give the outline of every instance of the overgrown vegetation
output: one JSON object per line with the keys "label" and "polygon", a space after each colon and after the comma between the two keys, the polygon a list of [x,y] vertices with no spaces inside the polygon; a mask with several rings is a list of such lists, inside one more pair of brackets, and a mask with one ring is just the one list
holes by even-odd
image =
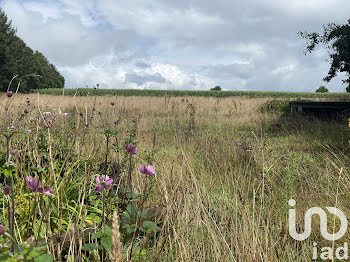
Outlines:
{"label": "overgrown vegetation", "polygon": [[[349,217],[350,213],[349,194],[349,128],[343,123],[324,122],[316,119],[293,120],[269,110],[261,112],[261,108],[274,108],[278,111],[284,109],[287,102],[264,98],[156,97],[121,97],[115,96],[63,97],[32,94],[28,95],[19,94],[8,97],[3,95],[0,101],[1,115],[0,166],[3,191],[0,195],[0,225],[0,243],[3,256],[12,253],[22,257],[29,252],[34,256],[45,256],[43,261],[108,261],[113,257],[114,261],[222,261],[299,261],[312,260],[312,240],[320,246],[330,245],[314,230],[309,241],[297,242],[290,237],[288,231],[288,199],[293,198],[297,201],[298,227],[303,228],[302,211],[313,206],[337,206]],[[27,183],[27,176],[39,179],[42,185]],[[348,232],[335,246],[349,240]]]}
{"label": "overgrown vegetation", "polygon": [[272,99],[263,104],[260,108],[260,112],[265,113],[270,113],[272,112],[277,113],[281,113],[281,114],[286,116],[290,113],[290,109],[289,104],[290,100],[284,100]]}

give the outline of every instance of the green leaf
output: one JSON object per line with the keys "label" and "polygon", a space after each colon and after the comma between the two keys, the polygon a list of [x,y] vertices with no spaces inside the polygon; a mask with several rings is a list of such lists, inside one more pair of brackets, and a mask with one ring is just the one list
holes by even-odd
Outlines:
{"label": "green leaf", "polygon": [[50,254],[43,254],[33,260],[36,262],[53,262],[53,256]]}
{"label": "green leaf", "polygon": [[148,249],[141,249],[143,250],[138,249],[136,250],[135,251],[135,255],[142,257],[146,256],[148,251],[146,250]]}
{"label": "green leaf", "polygon": [[121,215],[126,219],[131,220],[131,216],[127,213],[125,212]]}
{"label": "green leaf", "polygon": [[46,242],[45,244],[43,244],[39,246],[34,248],[33,250],[34,250],[40,253],[45,253],[47,248],[47,244],[48,245]]}
{"label": "green leaf", "polygon": [[10,177],[12,174],[12,170],[5,169],[2,171],[5,176],[6,177]]}
{"label": "green leaf", "polygon": [[139,216],[141,219],[145,219],[147,216],[147,210],[142,210],[144,211],[140,212]]}
{"label": "green leaf", "polygon": [[33,250],[30,250],[32,251],[26,250],[23,252],[23,254],[27,254],[27,253],[26,251],[30,251],[28,252],[30,253],[27,255],[26,256],[27,259],[29,260],[39,257],[40,254],[37,252]]}
{"label": "green leaf", "polygon": [[101,243],[102,245],[108,253],[111,253],[112,251],[112,237],[110,236],[105,236],[107,237],[103,237],[101,240]]}
{"label": "green leaf", "polygon": [[0,254],[0,262],[2,262],[9,261],[10,255],[8,254]]}
{"label": "green leaf", "polygon": [[135,230],[136,224],[131,225],[131,226],[127,224],[125,225],[121,228],[126,229],[127,233],[130,234],[134,232]]}
{"label": "green leaf", "polygon": [[96,240],[94,239],[100,238],[104,235],[103,234],[102,232],[97,232],[95,233],[91,236],[91,240]]}
{"label": "green leaf", "polygon": [[105,235],[110,236],[112,235],[112,230],[109,226],[105,225]]}
{"label": "green leaf", "polygon": [[91,251],[96,249],[96,244],[94,243],[86,243],[88,244],[84,244],[82,247],[82,250],[87,251]]}
{"label": "green leaf", "polygon": [[129,189],[127,188],[120,188],[119,191],[119,193],[125,194],[129,192]]}
{"label": "green leaf", "polygon": [[130,200],[139,198],[141,195],[142,194],[138,194],[133,192],[127,192],[126,196],[128,196],[126,197],[130,199]]}
{"label": "green leaf", "polygon": [[151,228],[155,227],[155,223],[152,221],[144,221],[143,224],[143,226],[147,228]]}
{"label": "green leaf", "polygon": [[130,214],[131,217],[136,217],[137,213],[138,213],[138,209],[134,204],[130,203],[130,205],[129,203],[126,209],[126,211],[129,215]]}
{"label": "green leaf", "polygon": [[144,221],[143,223],[143,227],[140,227],[140,231],[147,233],[155,232],[159,232],[160,230],[160,228],[152,221]]}

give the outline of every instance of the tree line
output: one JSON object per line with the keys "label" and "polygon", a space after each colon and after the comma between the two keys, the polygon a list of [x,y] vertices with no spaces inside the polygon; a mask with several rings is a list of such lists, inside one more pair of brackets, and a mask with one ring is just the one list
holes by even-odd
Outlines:
{"label": "tree line", "polygon": [[[34,51],[26,45],[26,43],[16,35],[16,29],[12,26],[12,22],[8,18],[4,11],[0,7],[0,91],[6,91],[11,80],[14,76],[18,75],[18,77],[14,79],[13,86],[17,87],[18,82],[22,79],[20,89],[20,91],[25,92],[35,89],[58,88],[63,88],[65,80],[63,76],[58,71],[54,65],[50,63],[44,55],[38,51]],[[42,77],[27,76],[23,77],[27,75],[38,75]]]}

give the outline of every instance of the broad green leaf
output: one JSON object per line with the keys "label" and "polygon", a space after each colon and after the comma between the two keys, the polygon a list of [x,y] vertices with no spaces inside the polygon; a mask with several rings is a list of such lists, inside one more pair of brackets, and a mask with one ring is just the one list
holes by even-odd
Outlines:
{"label": "broad green leaf", "polygon": [[105,225],[105,233],[107,236],[111,236],[112,234],[112,230],[109,226]]}
{"label": "broad green leaf", "polygon": [[120,216],[122,216],[127,219],[131,220],[131,216],[127,213],[125,212]]}
{"label": "broad green leaf", "polygon": [[37,262],[53,262],[53,256],[50,254],[43,254],[41,255],[37,257],[36,257],[34,261]]}
{"label": "broad green leaf", "polygon": [[148,252],[147,249],[141,249],[143,250],[138,249],[136,250],[135,251],[135,255],[142,257],[146,256]]}
{"label": "broad green leaf", "polygon": [[147,216],[147,210],[143,210],[142,213],[141,211],[139,216],[141,219],[145,219]]}
{"label": "broad green leaf", "polygon": [[91,251],[96,249],[96,244],[94,243],[88,243],[82,246],[82,250],[87,251]]}
{"label": "broad green leaf", "polygon": [[142,194],[138,194],[133,192],[127,192],[126,194],[127,198],[132,199],[130,200],[135,199],[136,199],[140,197],[141,195]]}
{"label": "broad green leaf", "polygon": [[126,212],[133,218],[134,216],[135,218],[138,212],[138,209],[137,208],[134,204],[130,203],[130,205],[129,203],[126,209]]}
{"label": "broad green leaf", "polygon": [[136,225],[134,224],[130,226],[130,225],[127,224],[125,225],[121,228],[126,229],[127,233],[130,234],[134,232],[135,230]]}
{"label": "broad green leaf", "polygon": [[102,232],[97,232],[95,233],[91,236],[91,240],[96,240],[94,239],[100,238],[104,235],[103,234]]}
{"label": "broad green leaf", "polygon": [[112,251],[112,237],[110,236],[105,236],[107,237],[103,237],[101,240],[101,243],[104,248],[105,248],[108,253],[111,253]]}
{"label": "broad green leaf", "polygon": [[152,221],[144,221],[143,223],[143,227],[147,228],[151,228],[155,227],[155,223]]}

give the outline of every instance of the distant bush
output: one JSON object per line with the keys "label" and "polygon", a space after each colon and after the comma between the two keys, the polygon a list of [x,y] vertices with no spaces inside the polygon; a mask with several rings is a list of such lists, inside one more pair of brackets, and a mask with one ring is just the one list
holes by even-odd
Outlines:
{"label": "distant bush", "polygon": [[221,91],[222,90],[220,86],[214,86],[216,87],[209,89],[212,91]]}
{"label": "distant bush", "polygon": [[315,91],[318,93],[327,93],[329,91],[325,86],[321,86]]}

